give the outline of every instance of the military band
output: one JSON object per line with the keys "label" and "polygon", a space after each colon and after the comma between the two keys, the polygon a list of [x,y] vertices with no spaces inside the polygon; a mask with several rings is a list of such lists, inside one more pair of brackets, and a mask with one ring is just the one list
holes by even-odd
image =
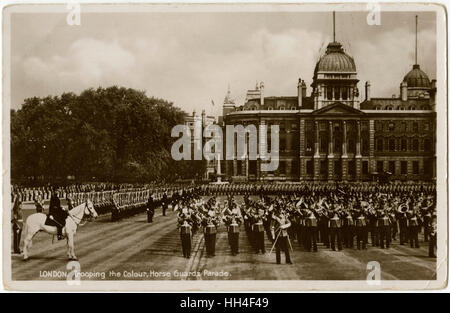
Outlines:
{"label": "military band", "polygon": [[[423,230],[423,242],[428,242],[428,256],[436,257],[436,201],[434,185],[393,185],[389,186],[361,185],[330,184],[312,185],[306,183],[297,185],[281,184],[256,185],[250,184],[235,184],[220,186],[202,186],[177,188],[141,189],[122,189],[112,193],[111,200],[116,210],[111,210],[112,219],[117,220],[125,216],[123,211],[130,210],[133,214],[146,211],[148,223],[153,223],[156,208],[161,208],[163,216],[170,205],[177,215],[177,226],[180,236],[183,257],[190,258],[194,237],[200,228],[199,236],[204,238],[206,253],[209,257],[215,257],[217,233],[222,229],[226,230],[231,255],[236,256],[239,252],[239,245],[241,225],[244,226],[246,236],[254,253],[266,253],[266,243],[275,249],[277,263],[281,263],[281,251],[286,254],[286,263],[291,263],[290,252],[295,242],[295,248],[310,252],[317,252],[319,244],[333,251],[348,249],[366,250],[369,246],[390,249],[393,241],[416,249],[420,247],[419,235]],[[12,217],[14,252],[20,253],[19,247],[22,224],[20,205],[23,196],[14,195]],[[74,193],[64,193],[68,206],[74,206],[87,197],[94,197],[96,205],[101,205],[110,191],[90,191],[85,195]],[[54,211],[61,208],[59,189],[53,189],[50,204],[50,211],[59,222],[58,215]],[[38,193],[34,200],[36,211],[43,212],[44,208],[42,198]],[[227,200],[219,200],[218,196],[225,196]],[[61,234],[59,225],[57,234]]]}

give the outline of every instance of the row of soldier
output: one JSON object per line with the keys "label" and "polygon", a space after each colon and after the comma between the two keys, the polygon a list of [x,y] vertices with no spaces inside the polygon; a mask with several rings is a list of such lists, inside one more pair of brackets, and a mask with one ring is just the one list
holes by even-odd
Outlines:
{"label": "row of soldier", "polygon": [[381,184],[372,182],[346,182],[307,182],[293,183],[253,183],[219,184],[203,185],[202,190],[205,195],[239,195],[243,194],[252,195],[291,194],[298,193],[303,193],[308,191],[315,192],[325,192],[341,190],[345,192],[369,192],[373,193],[378,192],[384,193],[389,192],[427,192],[425,193],[435,192],[435,184],[431,182],[423,182],[419,183],[411,182],[405,182]]}
{"label": "row of soldier", "polygon": [[243,221],[247,235],[255,253],[266,253],[264,240],[266,236],[272,243],[277,252],[277,262],[280,263],[280,251],[285,251],[287,264],[291,262],[289,250],[293,249],[291,239],[296,241],[301,248],[307,251],[318,251],[318,242],[334,251],[346,248],[365,250],[370,246],[390,249],[392,241],[398,238],[400,245],[409,244],[411,248],[419,248],[419,233],[424,232],[423,242],[428,242],[429,257],[435,257],[436,241],[436,210],[435,195],[433,191],[415,193],[398,191],[387,193],[354,190],[346,192],[339,189],[335,191],[324,190],[274,197],[264,195],[253,201],[247,194],[244,199],[244,205],[239,206],[231,196],[222,206],[213,196],[206,202],[199,197],[182,203],[178,219],[183,246],[184,256],[189,257],[191,251],[187,247],[188,240],[196,230],[203,226],[207,255],[214,256],[217,227],[223,222],[227,229],[231,252],[234,256],[239,250],[239,226]]}

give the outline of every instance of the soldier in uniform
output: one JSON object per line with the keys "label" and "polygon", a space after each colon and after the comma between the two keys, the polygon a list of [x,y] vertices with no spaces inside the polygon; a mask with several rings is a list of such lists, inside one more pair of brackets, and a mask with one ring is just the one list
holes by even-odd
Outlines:
{"label": "soldier in uniform", "polygon": [[153,218],[155,211],[155,204],[153,200],[153,196],[151,195],[150,195],[147,202],[147,206],[146,210],[147,214],[147,221],[148,223],[152,223],[153,222]]}
{"label": "soldier in uniform", "polygon": [[407,223],[409,238],[411,248],[420,248],[418,238],[420,217],[418,215],[415,209],[414,209],[407,212],[407,216],[408,218]]}
{"label": "soldier in uniform", "polygon": [[55,225],[57,229],[57,236],[58,240],[60,240],[64,239],[63,235],[62,234],[62,229],[65,225],[65,221],[68,215],[66,211],[65,212],[61,206],[60,201],[56,191],[53,191],[50,201],[49,210],[49,216],[55,223]]}
{"label": "soldier in uniform", "polygon": [[12,223],[13,237],[14,253],[19,254],[21,253],[20,249],[20,245],[21,235],[23,227],[23,223],[22,212],[21,203],[20,199],[18,195],[16,195],[14,201],[14,203],[12,209]]}
{"label": "soldier in uniform", "polygon": [[166,211],[168,207],[168,199],[167,194],[168,193],[164,192],[161,202],[162,208],[162,212],[163,216],[166,216]]}
{"label": "soldier in uniform", "polygon": [[353,217],[351,214],[350,209],[345,212],[343,227],[343,234],[344,244],[345,248],[353,248],[354,246],[354,224]]}
{"label": "soldier in uniform", "polygon": [[37,195],[37,196],[34,201],[35,207],[37,213],[43,213],[44,211],[43,203],[41,195]]}
{"label": "soldier in uniform", "polygon": [[261,251],[262,255],[263,254],[265,253],[264,234],[264,221],[266,220],[265,211],[261,208],[257,209],[257,213],[253,215],[252,234],[253,236],[256,253],[257,255]]}
{"label": "soldier in uniform", "polygon": [[398,207],[397,214],[397,218],[399,226],[400,245],[403,245],[408,242],[407,223],[407,216],[406,212],[408,208],[407,209],[407,204],[403,204]]}
{"label": "soldier in uniform", "polygon": [[[359,250],[363,249],[363,250],[367,249],[367,242],[368,238],[367,223],[366,218],[364,212],[361,208],[357,209],[355,224],[356,231],[357,249]],[[362,248],[361,246],[362,243]]]}
{"label": "soldier in uniform", "polygon": [[436,258],[435,249],[436,251],[437,243],[437,220],[436,211],[431,214],[430,226],[429,239],[429,246],[428,253],[429,257],[434,258]]}
{"label": "soldier in uniform", "polygon": [[203,225],[205,242],[207,256],[210,257],[214,257],[215,255],[215,249],[216,239],[217,227],[219,223],[214,209],[213,207],[210,207],[206,215],[203,219],[202,224]]}
{"label": "soldier in uniform", "polygon": [[234,256],[239,253],[239,225],[241,224],[242,220],[241,212],[235,203],[230,211],[228,208],[225,212],[225,216],[224,221],[227,227],[228,237],[232,255]]}
{"label": "soldier in uniform", "polygon": [[390,223],[389,216],[388,212],[386,208],[380,208],[377,213],[378,216],[377,221],[377,228],[379,236],[379,238],[380,248],[384,249],[386,243],[386,248],[390,248],[390,242],[391,238],[390,229],[391,228]]}
{"label": "soldier in uniform", "polygon": [[290,221],[287,218],[285,213],[281,210],[280,210],[274,214],[272,218],[276,223],[276,229],[273,235],[275,239],[276,255],[276,260],[277,264],[281,264],[281,251],[285,251],[285,256],[286,264],[292,264],[290,257],[290,244],[288,232],[288,229],[291,225]]}
{"label": "soldier in uniform", "polygon": [[178,217],[178,227],[180,231],[180,236],[182,247],[183,256],[186,258],[190,258],[191,253],[192,239],[192,227],[193,221],[190,214],[188,209],[187,208],[183,208]]}
{"label": "soldier in uniform", "polygon": [[305,215],[306,215],[305,221],[306,231],[306,244],[305,249],[311,253],[311,249],[315,252],[319,251],[318,250],[317,246],[318,232],[318,227],[317,219],[313,210],[307,210]]}
{"label": "soldier in uniform", "polygon": [[337,209],[332,210],[332,216],[329,221],[330,234],[331,248],[334,251],[336,251],[336,242],[337,240],[338,250],[342,250],[342,238],[341,232],[342,222]]}

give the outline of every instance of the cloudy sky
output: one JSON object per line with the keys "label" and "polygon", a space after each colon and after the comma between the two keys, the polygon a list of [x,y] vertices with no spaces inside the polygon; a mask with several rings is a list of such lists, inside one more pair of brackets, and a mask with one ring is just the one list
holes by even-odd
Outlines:
{"label": "cloudy sky", "polygon": [[[247,89],[254,88],[256,81],[264,81],[267,96],[276,95],[295,95],[298,77],[306,80],[309,94],[315,64],[332,38],[332,13],[175,13],[85,13],[81,12],[81,26],[69,26],[66,22],[66,14],[34,14],[14,13],[11,18],[11,85],[12,107],[18,109],[26,97],[56,95],[70,91],[78,93],[87,88],[116,85],[145,90],[147,95],[167,99],[188,112],[206,110],[208,114],[219,115],[228,84],[238,105],[243,102]],[[414,52],[415,12],[391,13],[382,12],[380,26],[369,26],[366,21],[367,12],[355,13],[337,12],[336,17],[336,39],[344,45],[346,52],[354,57],[360,81],[359,88],[363,97],[363,83],[370,79],[372,86],[372,95],[389,97],[399,93],[399,84],[414,62]],[[434,13],[421,13],[419,15],[419,39],[418,62],[431,79],[436,76],[436,23]]]}

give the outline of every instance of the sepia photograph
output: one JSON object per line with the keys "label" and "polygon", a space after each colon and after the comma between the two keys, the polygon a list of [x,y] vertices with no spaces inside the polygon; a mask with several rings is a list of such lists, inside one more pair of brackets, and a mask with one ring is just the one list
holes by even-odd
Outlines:
{"label": "sepia photograph", "polygon": [[447,148],[447,23],[445,6],[407,3],[187,4],[93,4],[70,2],[63,4],[20,4],[3,7],[3,145],[3,287],[8,290],[133,290],[142,291],[337,290],[438,289],[446,287],[448,271]]}

